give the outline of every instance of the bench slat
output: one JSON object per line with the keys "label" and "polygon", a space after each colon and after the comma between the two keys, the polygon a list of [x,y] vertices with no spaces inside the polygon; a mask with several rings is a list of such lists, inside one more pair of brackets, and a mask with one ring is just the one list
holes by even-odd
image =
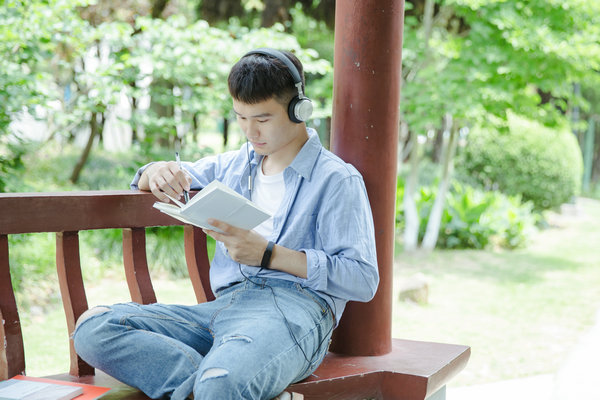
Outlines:
{"label": "bench slat", "polygon": [[0,345],[0,381],[3,380],[8,379],[8,364],[6,354],[6,349],[4,345],[6,342],[6,336],[4,328],[4,323],[3,314],[0,308],[0,321],[3,321],[0,324],[0,343],[3,345]]}
{"label": "bench slat", "polygon": [[123,228],[123,251],[125,275],[131,296],[132,301],[142,304],[147,304],[156,303],[156,296],[152,284],[148,268],[146,249],[146,239],[145,228]]}
{"label": "bench slat", "polygon": [[[60,290],[67,323],[68,333],[74,332],[75,324],[80,315],[88,309],[88,305],[81,271],[79,247],[79,238],[77,230],[67,232],[58,232],[56,235],[56,263]],[[76,354],[72,339],[69,339],[70,345],[70,373],[75,376],[90,375],[94,375],[94,369],[86,363]]]}
{"label": "bench slat", "polygon": [[20,320],[11,280],[9,260],[9,256],[8,239],[7,235],[0,234],[0,314],[2,314],[2,334],[5,338],[0,343],[0,380],[6,379],[15,375],[24,373],[25,369],[25,363],[24,348]]}
{"label": "bench slat", "polygon": [[188,272],[195,294],[198,303],[215,300],[210,284],[209,271],[210,264],[206,244],[206,236],[200,228],[189,225],[184,226],[184,237],[185,255]]}

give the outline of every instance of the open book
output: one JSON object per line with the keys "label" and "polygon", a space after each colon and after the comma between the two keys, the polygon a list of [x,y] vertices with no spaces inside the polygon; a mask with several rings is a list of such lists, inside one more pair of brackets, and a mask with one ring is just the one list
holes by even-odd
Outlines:
{"label": "open book", "polygon": [[186,204],[170,197],[175,204],[169,204],[157,201],[153,206],[159,210],[185,223],[220,232],[220,230],[208,224],[207,219],[213,218],[243,229],[252,229],[269,218],[270,214],[222,183],[215,180],[208,185],[197,194]]}

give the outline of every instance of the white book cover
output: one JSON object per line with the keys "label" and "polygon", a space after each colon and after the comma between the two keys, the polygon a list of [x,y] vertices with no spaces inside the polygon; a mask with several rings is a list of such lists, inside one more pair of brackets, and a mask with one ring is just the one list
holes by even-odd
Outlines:
{"label": "white book cover", "polygon": [[186,204],[171,198],[175,204],[169,204],[157,201],[153,206],[159,210],[185,223],[212,230],[219,231],[218,229],[208,224],[207,219],[213,218],[243,229],[252,229],[268,219],[271,215],[221,182],[214,180],[197,194]]}
{"label": "white book cover", "polygon": [[0,400],[69,400],[83,394],[83,388],[78,386],[64,385],[49,383],[12,379],[0,382]]}

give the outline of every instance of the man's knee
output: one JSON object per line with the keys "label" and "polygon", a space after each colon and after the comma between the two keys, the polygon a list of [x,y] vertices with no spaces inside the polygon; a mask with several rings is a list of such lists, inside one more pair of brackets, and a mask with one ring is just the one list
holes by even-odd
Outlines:
{"label": "man's knee", "polygon": [[81,314],[81,315],[78,319],[75,326],[75,332],[79,326],[85,321],[94,316],[97,315],[104,313],[111,310],[109,307],[103,306],[99,306],[87,310]]}

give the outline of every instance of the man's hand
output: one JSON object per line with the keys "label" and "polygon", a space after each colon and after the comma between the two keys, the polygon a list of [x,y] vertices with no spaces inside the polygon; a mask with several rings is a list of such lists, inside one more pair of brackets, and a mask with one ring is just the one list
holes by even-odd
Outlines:
{"label": "man's hand", "polygon": [[[222,233],[207,229],[203,229],[204,233],[214,238],[215,240],[223,242],[228,251],[231,258],[236,262],[252,266],[260,266],[268,241],[254,231],[237,228],[221,221],[209,219],[208,223],[224,232]],[[287,248],[279,245],[275,245],[272,254],[269,269],[282,271],[303,278],[307,278],[307,257],[305,253]]]}
{"label": "man's hand", "polygon": [[185,171],[180,169],[176,162],[172,161],[170,162],[158,162],[151,165],[145,170],[140,179],[138,186],[141,190],[149,190],[161,201],[168,203],[170,201],[166,194],[179,200],[184,190],[190,190],[191,179]]}
{"label": "man's hand", "polygon": [[209,219],[208,223],[224,232],[220,233],[213,230],[203,229],[204,233],[214,238],[215,240],[223,242],[228,251],[231,258],[238,263],[254,266],[260,266],[263,254],[269,242],[260,235],[254,231],[238,228],[221,221]]}

